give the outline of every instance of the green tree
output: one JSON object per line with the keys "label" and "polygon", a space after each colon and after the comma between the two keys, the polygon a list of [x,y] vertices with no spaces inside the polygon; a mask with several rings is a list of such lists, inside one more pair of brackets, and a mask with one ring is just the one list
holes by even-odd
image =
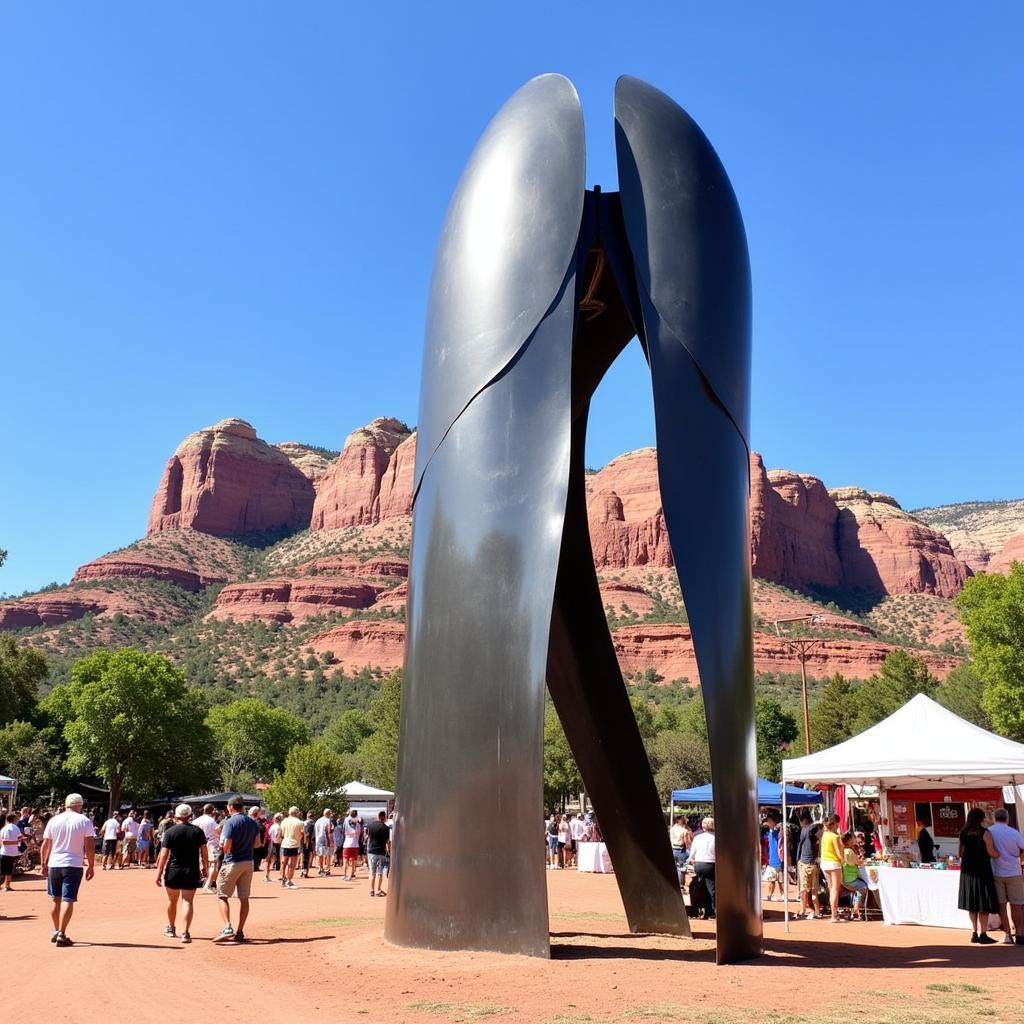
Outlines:
{"label": "green tree", "polygon": [[983,705],[984,683],[970,662],[964,662],[952,670],[938,692],[938,699],[941,704],[964,719],[987,730],[992,730],[993,726],[991,719]]}
{"label": "green tree", "polygon": [[692,732],[666,731],[658,734],[653,744],[652,761],[655,766],[655,780],[659,793],[665,795],[675,789],[703,785],[711,780],[710,755],[706,738]]}
{"label": "green tree", "polygon": [[35,710],[38,687],[48,676],[48,667],[44,657],[38,650],[26,645],[18,645],[11,635],[0,635],[0,725],[19,719],[25,720],[30,718]]}
{"label": "green tree", "polygon": [[836,672],[827,682],[809,713],[812,744],[814,750],[824,749],[849,739],[853,734],[854,723],[857,717],[856,690],[842,674]]}
{"label": "green tree", "polygon": [[772,698],[761,697],[756,701],[755,712],[755,730],[757,743],[758,771],[762,777],[774,780],[781,778],[781,765],[783,748],[797,739],[798,731],[795,717],[783,709],[780,703]]}
{"label": "green tree", "polygon": [[881,721],[897,710],[920,692],[934,698],[938,689],[938,680],[932,676],[924,659],[916,657],[901,649],[895,649],[888,654],[877,673],[868,678],[857,690],[855,700],[857,710],[853,732],[860,732]]}
{"label": "green tree", "polygon": [[283,768],[288,752],[295,746],[309,741],[308,727],[297,715],[280,708],[273,708],[256,698],[244,698],[225,705],[212,706],[205,719],[213,735],[222,779],[228,788],[238,787],[240,781],[246,781],[251,785],[256,778],[268,777]]}
{"label": "green tree", "polygon": [[544,796],[546,805],[550,808],[562,806],[567,794],[579,792],[582,788],[582,779],[557,712],[553,706],[549,706],[545,714],[544,731]]}
{"label": "green tree", "polygon": [[65,788],[66,776],[62,769],[63,757],[60,741],[53,728],[38,728],[29,722],[13,721],[0,730],[0,773],[14,778],[18,781],[19,793],[26,799],[45,797],[51,792]]}
{"label": "green tree", "polygon": [[182,672],[162,655],[144,653],[130,647],[114,651],[102,649],[74,662],[70,682],[54,689],[42,707],[63,725],[63,736],[68,745],[66,767],[70,773],[94,773],[109,785],[111,811],[118,806],[125,790],[144,797],[160,786],[191,788],[209,780],[214,747],[211,733],[205,722],[207,703],[201,691],[187,687]]}
{"label": "green tree", "polygon": [[698,690],[693,699],[681,706],[678,716],[678,730],[685,733],[691,733],[699,737],[706,743],[708,738],[706,715],[702,691]]}
{"label": "green tree", "polygon": [[266,802],[271,808],[283,811],[292,806],[297,806],[304,811],[329,806],[342,815],[347,808],[347,802],[342,789],[347,780],[343,759],[319,742],[296,745],[287,755],[283,772],[279,773],[265,795]]}
{"label": "green tree", "polygon": [[974,669],[985,684],[981,704],[997,732],[1018,740],[1024,740],[1024,563],[1014,562],[1006,575],[984,573],[969,579],[956,601],[970,647]]}
{"label": "green tree", "polygon": [[342,712],[330,720],[319,741],[338,754],[355,754],[365,739],[374,733],[373,724],[367,712],[358,708],[352,708]]}
{"label": "green tree", "polygon": [[402,671],[396,670],[384,680],[378,692],[369,704],[366,714],[375,729],[358,747],[355,758],[362,774],[362,781],[374,786],[389,790],[395,790],[397,771],[401,701]]}

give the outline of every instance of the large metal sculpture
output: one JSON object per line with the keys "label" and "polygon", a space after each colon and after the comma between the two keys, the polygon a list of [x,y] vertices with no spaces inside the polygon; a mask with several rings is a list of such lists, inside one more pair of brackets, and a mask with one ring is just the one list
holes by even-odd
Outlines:
{"label": "large metal sculpture", "polygon": [[394,867],[385,934],[398,945],[550,955],[545,873],[541,852],[543,715],[546,682],[601,824],[632,931],[690,934],[659,799],[610,639],[593,563],[585,506],[584,443],[590,398],[608,367],[635,334],[644,348],[653,380],[660,485],[666,522],[688,613],[707,713],[716,817],[718,962],[737,962],[760,952],[748,522],[749,268],[744,230],[733,190],[714,150],[694,121],[668,97],[639,80],[623,76],[614,89],[619,194],[585,190],[584,134],[579,98],[567,78],[544,74],[521,87],[495,116],[474,151],[449,207],[436,258],[428,311],[416,462]]}

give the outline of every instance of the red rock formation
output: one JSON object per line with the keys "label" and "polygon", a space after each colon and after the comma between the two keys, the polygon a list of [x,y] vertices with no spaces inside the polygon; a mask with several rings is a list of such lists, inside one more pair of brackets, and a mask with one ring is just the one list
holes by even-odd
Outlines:
{"label": "red rock formation", "polygon": [[308,645],[318,654],[332,651],[338,664],[347,670],[369,667],[379,667],[388,671],[402,666],[404,657],[405,625],[403,621],[392,619],[360,620],[344,623],[310,640]]}
{"label": "red rock formation", "polygon": [[[613,642],[620,666],[624,673],[635,673],[653,666],[666,680],[686,678],[695,685],[699,678],[689,625],[645,624],[618,628],[613,634]],[[829,639],[827,643],[810,651],[807,658],[808,675],[822,677],[838,672],[850,678],[865,678],[875,672],[894,647],[877,641],[865,640]],[[775,635],[755,631],[754,638],[755,672],[778,672],[797,673],[801,670],[796,655]],[[932,672],[943,679],[960,659],[927,653],[925,657]]]}
{"label": "red rock formation", "polygon": [[621,615],[623,611],[623,605],[630,611],[641,616],[652,610],[655,604],[655,600],[645,588],[639,585],[617,581],[600,580],[600,589],[602,603],[605,608],[610,607],[616,615]]}
{"label": "red rock formation", "polygon": [[620,568],[645,565],[660,566],[674,565],[661,503],[655,449],[646,448],[621,456],[587,479],[588,518],[595,563],[598,568]]}
{"label": "red rock formation", "polygon": [[6,630],[42,626],[53,626],[76,620],[90,614],[98,615],[107,609],[106,595],[99,597],[91,592],[81,591],[77,593],[60,591],[50,594],[34,595],[21,599],[0,603],[0,630]]}
{"label": "red rock formation", "polygon": [[408,578],[408,559],[396,556],[372,556],[363,561],[355,556],[339,556],[319,559],[297,566],[295,571],[302,575],[314,575],[325,572],[332,573],[336,572],[359,576],[398,577]]}
{"label": "red rock formation", "polygon": [[221,536],[234,536],[281,527],[300,528],[309,524],[313,501],[313,485],[285,454],[259,439],[253,427],[240,419],[227,419],[187,437],[168,462],[151,508],[148,531],[149,535],[167,529],[186,528]]}
{"label": "red rock formation", "polygon": [[374,604],[380,588],[362,581],[333,577],[317,577],[300,580],[267,580],[256,583],[240,583],[226,586],[219,592],[215,605],[208,618],[221,620],[232,619],[239,621],[256,620],[270,622],[288,623],[341,610],[358,610],[367,608]]}
{"label": "red rock formation", "polygon": [[842,581],[842,571],[835,541],[838,510],[821,481],[813,477],[784,470],[766,471],[760,454],[751,453],[751,493],[750,502],[752,567],[754,576],[795,588],[811,585],[838,587]]}
{"label": "red rock formation", "polygon": [[326,474],[333,461],[334,457],[328,457],[323,450],[295,442],[285,442],[272,446],[288,458],[291,463],[314,485]]}
{"label": "red rock formation", "polygon": [[406,516],[411,510],[412,463],[415,457],[415,446],[402,443],[410,440],[410,429],[396,419],[381,418],[350,434],[340,455],[319,483],[312,511],[311,528],[315,530],[344,528],[377,523],[381,518],[382,490],[389,514]]}
{"label": "red rock formation", "polygon": [[1010,538],[1003,547],[991,560],[985,571],[997,573],[1007,573],[1014,561],[1024,563],[1024,531]]}
{"label": "red rock formation", "polygon": [[954,555],[947,539],[940,533],[904,511],[892,497],[856,488],[840,488],[828,492],[839,508],[838,543],[843,570],[843,585],[852,588],[863,588],[889,594],[924,593],[953,597],[972,573],[968,566]]}
{"label": "red rock formation", "polygon": [[77,569],[72,578],[72,583],[103,579],[130,579],[153,580],[171,583],[191,592],[197,592],[209,585],[226,582],[228,577],[221,575],[211,575],[176,566],[149,560],[122,559],[110,556],[104,556]]}

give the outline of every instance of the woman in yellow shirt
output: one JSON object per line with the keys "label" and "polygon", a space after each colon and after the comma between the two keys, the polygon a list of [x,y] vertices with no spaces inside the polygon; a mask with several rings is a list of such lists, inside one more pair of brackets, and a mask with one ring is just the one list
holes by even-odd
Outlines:
{"label": "woman in yellow shirt", "polygon": [[839,923],[841,919],[838,912],[839,899],[842,883],[842,870],[844,854],[842,841],[838,833],[839,819],[834,814],[826,818],[820,844],[820,867],[825,876],[828,888],[832,923]]}

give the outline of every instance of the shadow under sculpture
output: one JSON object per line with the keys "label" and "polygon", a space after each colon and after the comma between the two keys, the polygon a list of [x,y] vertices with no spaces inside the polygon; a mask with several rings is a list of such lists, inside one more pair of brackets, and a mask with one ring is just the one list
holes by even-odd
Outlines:
{"label": "shadow under sculpture", "polygon": [[717,858],[717,960],[724,964],[761,952],[748,521],[749,460],[750,284],[745,234],[733,190],[714,150],[694,121],[666,95],[638,80],[623,76],[614,89],[619,194],[586,190],[582,111],[573,85],[557,74],[528,81],[499,111],[476,146],[451,202],[438,247],[428,309],[416,465],[393,871],[385,935],[396,944],[437,949],[471,949],[548,956],[550,951],[542,829],[543,716],[546,684],[601,824],[632,931],[690,935],[661,806],[609,633],[595,572],[587,521],[584,456],[589,400],[610,365],[633,336],[638,336],[652,373],[661,499],[693,638],[706,709],[714,785]]}

